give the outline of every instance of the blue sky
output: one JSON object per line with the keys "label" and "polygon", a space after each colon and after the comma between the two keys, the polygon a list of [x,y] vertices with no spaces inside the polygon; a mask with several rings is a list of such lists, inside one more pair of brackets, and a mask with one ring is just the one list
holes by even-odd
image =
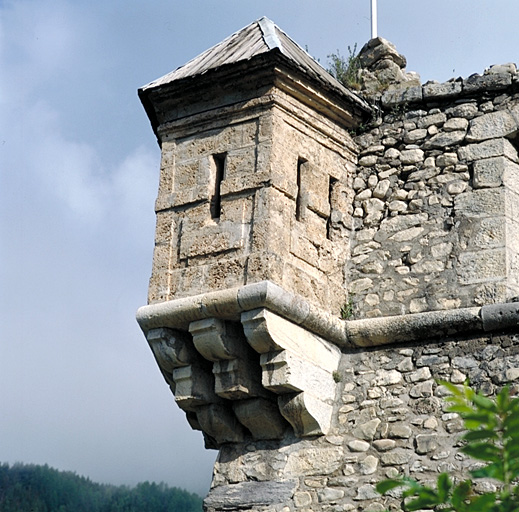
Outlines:
{"label": "blue sky", "polygon": [[[153,206],[158,181],[159,149],[135,90],[170,71],[264,14],[325,65],[327,55],[338,49],[347,56],[347,46],[362,46],[370,37],[369,0],[263,0],[156,0],[149,2],[130,0],[0,0],[0,323],[0,461],[44,463],[106,482],[131,484],[144,480],[162,481],[204,494],[208,489],[215,452],[204,450],[200,433],[191,431],[162,378],[134,318],[136,309],[145,303],[152,256],[154,221]],[[408,60],[408,70],[418,72],[424,81],[482,72],[488,65],[519,61],[516,21],[519,16],[519,3],[515,0],[468,0],[442,1],[379,0],[379,34],[392,41]]]}

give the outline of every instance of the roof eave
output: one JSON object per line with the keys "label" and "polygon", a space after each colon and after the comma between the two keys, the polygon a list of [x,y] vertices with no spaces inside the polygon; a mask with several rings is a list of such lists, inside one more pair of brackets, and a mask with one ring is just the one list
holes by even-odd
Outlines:
{"label": "roof eave", "polygon": [[255,56],[249,59],[227,64],[190,76],[152,87],[146,86],[138,90],[138,94],[149,118],[155,134],[159,140],[157,132],[160,122],[157,116],[152,97],[158,94],[165,97],[180,96],[196,87],[201,89],[209,87],[218,82],[223,83],[232,79],[236,84],[236,78],[245,76],[242,69],[247,66],[253,73],[246,76],[248,81],[253,76],[264,74],[267,69],[279,76],[284,74],[295,83],[293,79],[294,73],[297,78],[298,85],[300,90],[305,89],[308,94],[315,94],[311,91],[319,91],[321,97],[327,96],[342,109],[351,109],[351,119],[349,123],[355,125],[361,123],[373,113],[372,107],[364,99],[345,87],[328,74],[325,80],[303,68],[282,52],[279,48],[276,47],[269,51]]}

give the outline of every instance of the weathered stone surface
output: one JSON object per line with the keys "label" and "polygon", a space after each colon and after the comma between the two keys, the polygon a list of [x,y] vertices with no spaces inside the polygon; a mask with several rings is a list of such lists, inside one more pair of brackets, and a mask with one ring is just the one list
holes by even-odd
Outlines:
{"label": "weathered stone surface", "polygon": [[366,167],[370,167],[376,164],[378,159],[379,158],[375,155],[368,155],[359,159],[359,165]]}
{"label": "weathered stone surface", "polygon": [[391,184],[390,180],[385,179],[385,180],[380,181],[376,186],[373,192],[373,196],[376,198],[384,199],[387,194],[390,188]]}
{"label": "weathered stone surface", "polygon": [[505,252],[501,249],[489,249],[476,252],[468,252],[460,254],[459,258],[460,268],[458,272],[460,283],[465,284],[482,282],[490,278],[506,277],[506,257]]}
{"label": "weathered stone surface", "polygon": [[351,451],[356,452],[364,452],[368,450],[370,445],[368,444],[370,443],[360,440],[353,440],[349,442],[348,443],[348,447]]}
{"label": "weathered stone surface", "polygon": [[412,457],[413,451],[408,449],[400,449],[398,448],[391,451],[381,454],[381,461],[383,465],[400,465],[405,464],[410,461],[411,457]]}
{"label": "weathered stone surface", "polygon": [[198,359],[196,352],[186,333],[176,330],[162,328],[150,330],[147,335],[148,342],[161,369],[170,374],[174,369],[182,366],[186,366],[197,361]]}
{"label": "weathered stone surface", "polygon": [[415,143],[423,139],[427,136],[427,132],[428,133],[426,129],[414,129],[405,133],[404,138],[404,142],[411,144]]}
{"label": "weathered stone surface", "polygon": [[504,181],[508,181],[512,182],[517,181],[519,174],[519,166],[505,157],[495,157],[477,161],[474,164],[474,188],[494,188],[502,186]]}
{"label": "weathered stone surface", "polygon": [[359,59],[363,66],[368,68],[372,66],[380,60],[389,59],[402,68],[406,66],[406,60],[404,56],[398,53],[395,46],[392,43],[381,37],[373,38],[367,43],[363,47],[359,53]]}
{"label": "weathered stone surface", "polygon": [[500,138],[489,140],[476,144],[471,144],[459,148],[458,155],[460,160],[470,162],[477,160],[499,156],[505,156],[514,162],[518,162],[517,152],[511,143],[507,139]]}
{"label": "weathered stone surface", "polygon": [[468,93],[474,93],[483,90],[499,90],[505,88],[511,84],[511,76],[508,72],[503,74],[473,75],[463,81],[463,90]]}
{"label": "weathered stone surface", "polygon": [[175,400],[180,407],[184,410],[189,411],[195,410],[198,406],[217,402],[219,401],[214,391],[214,377],[207,368],[200,366],[197,364],[176,368],[171,375],[175,385],[174,390]]}
{"label": "weathered stone surface", "polygon": [[245,433],[243,428],[230,408],[222,404],[214,404],[201,406],[196,409],[197,418],[202,430],[216,440],[218,444],[225,443],[238,443],[244,441]]}
{"label": "weathered stone surface", "polygon": [[462,142],[465,139],[466,133],[464,130],[455,130],[457,131],[442,132],[435,135],[430,139],[424,143],[423,147],[427,149],[438,148],[445,148],[455,146]]}
{"label": "weathered stone surface", "polygon": [[297,508],[298,507],[304,507],[309,506],[312,502],[312,497],[310,493],[308,492],[296,492],[294,495],[294,502]]}
{"label": "weathered stone surface", "polygon": [[465,193],[458,195],[455,199],[455,211],[461,216],[468,218],[474,218],[492,216],[498,216],[503,212],[503,208],[505,204],[504,191],[498,188],[493,189],[485,189],[475,190],[470,193]]}
{"label": "weathered stone surface", "polygon": [[224,510],[247,509],[260,506],[268,506],[286,502],[290,498],[292,497],[297,486],[297,482],[293,480],[289,480],[281,482],[243,482],[230,485],[220,486],[212,489],[209,494],[204,500],[204,506],[208,509],[220,509]]}
{"label": "weathered stone surface", "polygon": [[433,395],[433,381],[426,381],[418,384],[414,386],[410,389],[409,393],[412,398],[417,398],[431,396]]}
{"label": "weathered stone surface", "polygon": [[392,438],[398,438],[407,439],[411,437],[412,433],[412,429],[408,425],[401,423],[395,423],[390,426],[389,431],[389,436]]}
{"label": "weathered stone surface", "polygon": [[241,424],[245,426],[252,434],[255,439],[281,439],[288,427],[287,423],[283,419],[276,404],[262,398],[255,398],[247,400],[238,400],[233,403],[233,410]]}
{"label": "weathered stone surface", "polygon": [[389,238],[392,235],[398,232],[421,224],[428,220],[428,216],[426,213],[415,214],[402,216],[398,216],[384,219],[380,224],[380,229],[375,233],[374,237],[375,241],[382,242]]}
{"label": "weathered stone surface", "polygon": [[518,112],[510,112],[505,110],[485,114],[470,121],[470,128],[467,134],[467,142],[477,142],[489,139],[504,137],[512,134],[518,130],[519,126],[519,121]]}
{"label": "weathered stone surface", "polygon": [[278,402],[281,414],[292,426],[296,435],[301,437],[321,435],[327,433],[331,426],[333,407],[307,392],[302,392],[295,394],[281,394],[278,398]]}
{"label": "weathered stone surface", "polygon": [[442,112],[435,112],[424,116],[417,119],[417,128],[428,128],[431,126],[441,126],[446,122],[447,118],[446,114]]}
{"label": "weathered stone surface", "polygon": [[375,440],[373,443],[374,447],[380,452],[385,452],[391,450],[395,447],[396,443],[393,439],[378,439],[380,440]]}
{"label": "weathered stone surface", "polygon": [[491,331],[498,326],[503,327],[513,327],[519,325],[519,303],[511,303],[507,304],[503,304],[487,305],[482,308],[481,313],[484,331]]}
{"label": "weathered stone surface", "polygon": [[427,367],[422,367],[417,370],[407,375],[407,379],[411,382],[413,383],[427,380],[431,378],[431,373],[429,368]]}
{"label": "weathered stone surface", "polygon": [[384,386],[398,384],[402,381],[402,375],[399,371],[395,370],[391,370],[387,371],[383,370],[378,370],[375,377],[374,384],[378,386]]}
{"label": "weathered stone surface", "polygon": [[307,330],[263,308],[252,310],[242,315],[242,322],[247,340],[256,351],[262,354],[272,351],[287,350],[294,354],[300,353],[304,355],[304,359],[312,362],[330,373],[336,370],[340,357],[340,352],[338,348]]}
{"label": "weathered stone surface", "polygon": [[340,489],[326,488],[318,491],[318,501],[321,503],[325,503],[336,502],[344,497],[344,491]]}
{"label": "weathered stone surface", "polygon": [[401,151],[400,159],[402,163],[406,165],[418,163],[424,161],[424,152],[420,149],[410,149]]}
{"label": "weathered stone surface", "polygon": [[446,152],[436,157],[436,165],[441,168],[447,167],[452,165],[456,165],[458,162],[458,157],[456,153],[452,153]]}
{"label": "weathered stone surface", "polygon": [[469,123],[468,120],[462,117],[455,117],[447,120],[443,126],[443,130],[447,131],[447,132],[460,130],[465,131],[468,127]]}
{"label": "weathered stone surface", "polygon": [[435,451],[438,446],[437,434],[421,434],[416,436],[416,450],[418,454],[426,454]]}
{"label": "weathered stone surface", "polygon": [[342,447],[321,447],[317,446],[298,449],[290,453],[288,456],[285,468],[285,473],[288,474],[311,476],[324,476],[332,474],[340,468],[344,462],[344,452]]}
{"label": "weathered stone surface", "polygon": [[369,455],[359,463],[359,467],[361,475],[368,475],[372,474],[376,472],[378,467],[378,459],[372,455]]}
{"label": "weathered stone surface", "polygon": [[374,418],[374,419],[358,424],[355,428],[353,432],[354,435],[359,438],[368,441],[373,440],[374,437],[381,422],[380,418]]}
{"label": "weathered stone surface", "polygon": [[407,102],[411,103],[422,100],[422,90],[421,86],[417,85],[413,85],[406,87],[396,87],[393,89],[389,89],[383,93],[382,98],[382,103],[385,107],[389,107]]}
{"label": "weathered stone surface", "polygon": [[435,98],[443,98],[454,97],[460,94],[462,90],[462,85],[460,81],[452,81],[454,82],[437,83],[433,83],[429,82],[423,85],[422,89],[424,99]]}

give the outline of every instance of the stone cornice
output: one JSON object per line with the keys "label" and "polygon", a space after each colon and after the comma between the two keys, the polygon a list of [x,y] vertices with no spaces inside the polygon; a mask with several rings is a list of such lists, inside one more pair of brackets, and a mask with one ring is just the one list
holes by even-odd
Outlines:
{"label": "stone cornice", "polygon": [[145,333],[154,328],[166,327],[176,329],[187,330],[190,322],[213,317],[231,320],[240,320],[240,313],[260,308],[265,308],[294,323],[340,346],[348,345],[343,321],[315,306],[300,297],[286,291],[277,285],[269,281],[264,281],[246,285],[241,287],[212,292],[141,307],[137,313],[137,321]]}
{"label": "stone cornice", "polygon": [[137,313],[137,320],[144,332],[155,328],[166,327],[188,331],[189,322],[213,317],[239,321],[241,313],[260,308],[265,308],[290,321],[305,328],[342,348],[376,346],[422,339],[432,339],[446,335],[451,336],[467,332],[488,332],[512,328],[519,325],[519,303],[491,304],[480,307],[452,309],[386,317],[352,320],[341,320],[271,282],[265,281],[236,288],[228,289],[141,307]]}

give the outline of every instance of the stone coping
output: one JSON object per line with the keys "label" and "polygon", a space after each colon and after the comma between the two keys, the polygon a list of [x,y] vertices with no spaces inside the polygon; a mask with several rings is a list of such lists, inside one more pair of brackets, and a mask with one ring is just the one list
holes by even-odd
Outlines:
{"label": "stone coping", "polygon": [[437,338],[441,336],[452,336],[457,334],[482,331],[488,332],[512,328],[519,326],[519,302],[486,305],[481,307],[462,308],[357,320],[343,320],[324,311],[298,296],[269,281],[264,281],[230,289],[205,293],[200,295],[144,306],[137,311],[137,320],[142,330],[146,333],[152,329],[166,327],[187,331],[190,323],[199,320],[212,317],[239,321],[242,312],[265,308],[305,328],[342,348],[365,347],[385,345],[395,343]]}
{"label": "stone coping", "polygon": [[234,320],[239,320],[242,312],[249,311],[260,308],[266,308],[279,315],[311,331],[340,346],[349,346],[344,328],[344,321],[311,304],[302,298],[286,291],[269,280],[243,286],[160,303],[141,307],[137,312],[137,320],[142,329],[146,332],[155,328],[166,327],[188,331],[189,322],[213,317]]}

